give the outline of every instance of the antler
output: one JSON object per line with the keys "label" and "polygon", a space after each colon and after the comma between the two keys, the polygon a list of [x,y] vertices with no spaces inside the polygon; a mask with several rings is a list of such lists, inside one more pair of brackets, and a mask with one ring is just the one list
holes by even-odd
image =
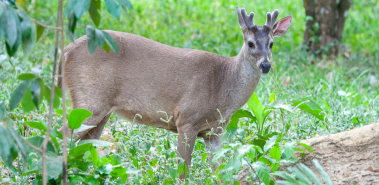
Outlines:
{"label": "antler", "polygon": [[241,12],[242,16],[246,26],[247,26],[248,29],[250,29],[255,26],[253,22],[254,13],[252,11],[249,16],[247,16],[246,11],[243,7],[241,10]]}
{"label": "antler", "polygon": [[273,28],[274,25],[278,16],[279,12],[276,8],[272,14],[269,12],[267,14],[266,21],[265,25],[271,28]]}

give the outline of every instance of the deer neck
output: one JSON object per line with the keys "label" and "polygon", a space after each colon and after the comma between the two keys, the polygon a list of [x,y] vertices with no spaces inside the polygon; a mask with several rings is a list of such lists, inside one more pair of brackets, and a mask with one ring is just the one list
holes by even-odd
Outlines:
{"label": "deer neck", "polygon": [[229,89],[228,95],[229,105],[228,111],[226,109],[225,115],[232,114],[240,108],[249,100],[258,84],[261,76],[261,72],[252,66],[252,64],[248,61],[242,48],[240,52],[237,56],[230,58],[229,67],[227,78],[231,78],[227,81]]}

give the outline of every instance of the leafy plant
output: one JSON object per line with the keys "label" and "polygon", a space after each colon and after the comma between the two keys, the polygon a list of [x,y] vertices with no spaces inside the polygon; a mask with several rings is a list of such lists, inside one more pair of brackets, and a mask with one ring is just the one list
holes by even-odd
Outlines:
{"label": "leafy plant", "polygon": [[301,163],[297,164],[297,165],[292,167],[288,167],[288,170],[294,174],[295,176],[292,175],[284,171],[278,171],[274,173],[275,176],[279,176],[287,181],[278,180],[275,184],[282,185],[280,184],[292,185],[296,185],[301,184],[310,185],[314,184],[319,185],[325,184],[328,185],[332,185],[332,182],[328,175],[316,159],[314,159],[313,162],[324,181],[324,182],[309,168],[305,165]]}
{"label": "leafy plant", "polygon": [[267,184],[271,184],[275,182],[274,178],[270,172],[275,172],[283,162],[288,163],[293,163],[297,162],[297,158],[291,158],[296,150],[305,151],[302,149],[296,148],[296,144],[305,148],[313,152],[313,149],[304,143],[289,142],[283,137],[283,133],[274,132],[270,132],[270,126],[266,126],[269,114],[276,110],[280,111],[285,110],[289,112],[294,112],[295,106],[300,109],[314,115],[319,119],[325,120],[324,114],[322,118],[318,113],[322,111],[316,103],[308,98],[301,101],[295,101],[291,104],[275,103],[275,95],[273,92],[270,97],[270,104],[266,107],[263,106],[255,93],[254,93],[248,103],[248,105],[251,111],[240,109],[232,116],[230,124],[226,128],[226,132],[223,138],[225,140],[230,140],[237,132],[239,119],[246,118],[255,125],[256,131],[254,138],[250,136],[240,143],[229,144],[224,146],[222,150],[216,152],[212,162],[214,163],[219,160],[228,156],[230,156],[230,160],[225,164],[220,165],[216,171],[217,177],[220,180],[231,183],[235,181],[233,174],[239,171],[243,165],[248,165],[255,173],[250,175],[250,179],[259,179],[260,182]]}

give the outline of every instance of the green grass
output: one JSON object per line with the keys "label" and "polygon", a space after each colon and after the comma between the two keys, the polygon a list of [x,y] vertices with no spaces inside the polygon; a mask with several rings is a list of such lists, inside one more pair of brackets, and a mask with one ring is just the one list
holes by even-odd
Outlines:
{"label": "green grass", "polygon": [[[331,60],[326,59],[317,60],[305,53],[302,47],[303,35],[306,17],[302,2],[297,0],[283,1],[276,0],[236,1],[221,0],[217,1],[190,0],[186,1],[165,0],[153,1],[132,1],[134,9],[126,11],[122,11],[120,19],[116,20],[109,15],[103,5],[100,29],[109,29],[137,34],[171,46],[192,48],[204,50],[227,56],[237,55],[242,45],[242,34],[239,27],[235,9],[237,5],[255,13],[254,22],[259,25],[264,24],[266,11],[280,10],[279,18],[289,15],[293,16],[292,24],[287,34],[279,38],[275,38],[274,53],[272,57],[273,63],[273,70],[267,75],[263,77],[255,92],[264,105],[269,104],[269,95],[274,92],[277,100],[288,102],[306,97],[312,98],[324,109],[328,116],[328,122],[324,123],[317,120],[312,116],[300,111],[293,113],[284,112],[284,120],[281,120],[281,111],[276,111],[268,123],[272,127],[272,131],[282,132],[283,122],[291,125],[290,130],[284,137],[290,140],[306,139],[319,135],[335,133],[379,121],[379,82],[373,83],[373,79],[379,79],[379,55],[377,51],[379,47],[379,20],[376,13],[379,9],[379,4],[374,0],[354,1],[347,18],[343,35],[344,53],[348,54],[349,58],[341,56]],[[152,160],[157,159],[159,164],[155,175],[157,179],[167,178],[167,170],[162,164],[176,165],[177,157],[175,150],[175,134],[160,129],[127,123],[126,126],[120,126],[123,120],[113,114],[107,127],[120,144],[117,145],[123,161],[126,166],[131,166],[130,156],[137,158],[141,165],[147,168]],[[33,54],[26,56],[19,52],[17,57],[0,60],[0,100],[8,104],[11,94],[21,82],[15,78],[21,73],[30,72],[32,68],[41,69],[45,82],[50,82],[50,78],[53,58],[54,31],[46,31],[37,44]],[[202,155],[204,151],[202,141],[198,140],[195,148],[191,176],[191,181],[205,182],[209,178],[213,177],[207,162],[202,163]],[[38,1],[34,9],[29,12],[32,18],[49,25],[55,25],[57,5],[55,1],[45,1]],[[26,114],[19,108],[9,115],[15,122],[20,133],[25,133],[22,126],[24,121],[35,120],[40,117],[46,120],[48,107],[45,102],[39,110]],[[240,123],[242,130],[231,142],[239,142],[238,138],[248,137],[242,133],[254,133],[254,127],[250,122]],[[76,33],[76,38],[85,34],[85,24],[93,25],[87,13],[79,23]],[[54,127],[59,128],[61,124],[61,116],[54,114]],[[39,131],[27,128],[28,135],[40,135]],[[5,47],[1,46],[0,59],[5,55]],[[171,148],[165,150],[164,145],[168,140],[171,144]],[[343,97],[343,92],[352,94]],[[166,153],[175,157],[165,157]],[[289,84],[283,83],[290,78]],[[131,150],[136,150],[136,154],[132,154]],[[154,149],[147,150],[151,145]],[[66,39],[66,46],[70,41]]]}

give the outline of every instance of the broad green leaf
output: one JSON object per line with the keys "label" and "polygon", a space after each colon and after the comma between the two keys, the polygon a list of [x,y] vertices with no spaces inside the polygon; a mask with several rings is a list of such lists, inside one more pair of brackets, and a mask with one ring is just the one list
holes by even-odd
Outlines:
{"label": "broad green leaf", "polygon": [[[62,156],[56,156],[54,153],[48,152],[46,156],[47,167],[48,175],[48,179],[50,179],[57,178],[60,174],[61,176],[63,168],[62,161]],[[42,173],[43,173],[42,162],[42,158],[39,162],[39,172]]]}
{"label": "broad green leaf", "polygon": [[321,175],[326,185],[333,185],[333,184],[330,178],[329,177],[329,176],[323,168],[319,163],[317,159],[313,159],[312,161],[317,169]]}
{"label": "broad green leaf", "polygon": [[30,91],[30,88],[28,88],[25,93],[22,99],[21,104],[24,112],[26,113],[31,111],[34,110],[35,106],[32,99],[32,95]]}
{"label": "broad green leaf", "polygon": [[[118,53],[118,48],[117,44],[113,38],[106,32],[102,31],[104,36],[105,41],[112,50],[117,56]],[[105,47],[105,44],[104,45]]]}
{"label": "broad green leaf", "polygon": [[103,47],[104,43],[104,36],[102,31],[101,30],[95,29],[95,35],[96,41],[96,45],[100,47]]}
{"label": "broad green leaf", "polygon": [[68,157],[72,158],[76,158],[77,156],[82,155],[86,152],[91,150],[92,144],[93,143],[87,143],[85,144],[79,145],[73,148],[69,151]]}
{"label": "broad green leaf", "polygon": [[17,77],[17,79],[22,80],[29,80],[35,78],[35,75],[32,73],[24,73],[20,75]]}
{"label": "broad green leaf", "polygon": [[5,3],[0,3],[0,29],[1,27],[0,32],[0,40],[3,40],[4,36],[5,36],[6,30],[5,28],[7,24],[7,18],[6,13],[7,15],[6,8],[7,5],[3,4]]}
{"label": "broad green leaf", "polygon": [[263,107],[256,94],[257,93],[253,93],[252,97],[249,99],[248,104],[248,105],[253,112],[259,124],[261,130],[263,126]]}
{"label": "broad green leaf", "polygon": [[78,145],[84,145],[82,144],[92,143],[92,146],[101,147],[108,147],[113,145],[113,143],[111,142],[105,141],[94,139],[89,139],[87,140],[83,140],[79,141]]}
{"label": "broad green leaf", "polygon": [[43,123],[34,121],[29,121],[25,122],[25,124],[31,127],[42,131],[46,131],[47,129],[47,128]]}
{"label": "broad green leaf", "polygon": [[87,24],[86,30],[87,38],[88,48],[91,55],[93,55],[96,51],[97,46],[96,44],[96,40],[95,29],[92,27],[88,25]]}
{"label": "broad green leaf", "polygon": [[23,49],[25,54],[30,54],[34,47],[34,45],[36,41],[36,31],[34,23],[33,24],[26,12],[21,9],[18,9],[17,12],[20,18],[21,18],[20,27],[21,32],[22,36],[22,43]]}
{"label": "broad green leaf", "polygon": [[130,1],[128,0],[118,0],[119,4],[125,9],[130,8],[132,9],[133,7]]}
{"label": "broad green leaf", "polygon": [[84,125],[82,124],[79,128],[74,130],[74,133],[79,133],[93,128],[97,126],[92,126]]}
{"label": "broad green leaf", "polygon": [[12,137],[12,135],[9,129],[5,127],[0,125],[0,133],[1,137],[0,142],[0,155],[2,160],[7,167],[11,167],[12,165],[13,160],[18,156],[18,151],[15,145],[14,144]]}
{"label": "broad green leaf", "polygon": [[[112,165],[116,166],[120,164],[121,164],[122,157],[120,155],[116,154],[115,154],[110,157],[111,163]],[[156,161],[159,162],[157,161],[159,160],[155,159],[152,161]]]}
{"label": "broad green leaf", "polygon": [[227,139],[230,138],[234,136],[238,128],[238,119],[232,119],[229,123],[226,128],[227,133],[223,136],[225,138],[223,139]]}
{"label": "broad green leaf", "polygon": [[32,23],[29,17],[25,11],[21,9],[17,9],[16,11],[18,15],[20,18],[20,27],[22,35],[22,37],[29,38],[31,38],[32,34]]}
{"label": "broad green leaf", "polygon": [[97,1],[100,5],[100,0],[94,1],[96,0],[92,0],[90,5],[89,10],[90,16],[96,26],[97,27],[98,27],[100,23],[101,17],[98,11],[99,7],[98,9],[96,3]]}
{"label": "broad green leaf", "polygon": [[279,161],[281,156],[281,151],[279,146],[277,145],[276,145],[272,148],[271,149],[269,155],[269,156],[277,161]]}
{"label": "broad green leaf", "polygon": [[[55,109],[59,108],[60,102],[61,92],[60,88],[56,87],[55,86],[54,95],[53,105],[54,109]],[[44,96],[48,103],[50,104],[51,98],[51,91],[49,87],[45,85],[44,88]]]}
{"label": "broad green leaf", "polygon": [[119,18],[121,10],[120,4],[119,6],[115,1],[116,0],[105,0],[105,4],[106,8],[111,15],[116,18]]}
{"label": "broad green leaf", "polygon": [[5,29],[6,31],[5,33],[6,41],[9,46],[9,47],[13,47],[16,43],[17,44],[18,37],[22,38],[21,37],[19,30],[20,24],[17,13],[16,12],[11,6],[7,5],[6,4],[6,9],[2,16],[6,16],[7,22],[6,20],[6,25]]}
{"label": "broad green leaf", "polygon": [[68,120],[69,126],[70,128],[74,130],[79,128],[83,122],[85,120],[91,116],[92,114],[92,113],[85,109],[75,109],[70,112]]}
{"label": "broad green leaf", "polygon": [[119,167],[115,167],[115,169],[114,167],[111,173],[112,176],[117,177],[121,177],[126,174],[126,168]]}
{"label": "broad green leaf", "polygon": [[[37,136],[33,137],[24,138],[28,141],[35,146],[41,148],[43,140],[44,140],[44,138]],[[55,151],[54,146],[50,143],[52,142],[48,142],[47,147],[47,152],[51,152],[55,153]],[[27,147],[29,147],[28,145]]]}
{"label": "broad green leaf", "polygon": [[311,114],[317,118],[318,119],[322,121],[328,122],[326,121],[328,121],[326,117],[325,113],[321,108],[316,102],[309,98],[305,98],[299,101],[294,101],[292,105],[294,107],[296,107]]}
{"label": "broad green leaf", "polygon": [[36,37],[36,41],[38,41],[42,35],[44,31],[45,28],[43,26],[37,25],[36,26],[36,34],[37,32]]}
{"label": "broad green leaf", "polygon": [[109,53],[111,49],[107,42],[105,42],[103,46],[103,49],[108,53]]}
{"label": "broad green leaf", "polygon": [[271,105],[274,101],[275,103],[275,93],[274,92],[270,94],[270,98],[269,99]]}
{"label": "broad green leaf", "polygon": [[291,143],[286,143],[284,146],[284,152],[286,156],[287,161],[288,160],[293,156],[295,149],[295,144],[297,143],[293,142],[289,142]]}
{"label": "broad green leaf", "polygon": [[17,29],[17,33],[14,35],[17,35],[17,39],[15,44],[12,46],[11,47],[7,41],[6,44],[6,49],[7,53],[10,57],[14,56],[18,49],[20,45],[22,39],[21,34],[20,32],[22,31],[18,30]]}
{"label": "broad green leaf", "polygon": [[16,142],[21,154],[24,164],[24,166],[27,158],[27,149],[26,145],[20,136],[15,130],[11,129],[8,130],[11,132],[11,133],[13,137]]}
{"label": "broad green leaf", "polygon": [[300,143],[300,142],[296,144],[300,145],[309,150],[313,153],[315,153],[311,146],[308,145],[304,143]]}
{"label": "broad green leaf", "polygon": [[56,90],[54,92],[56,96],[61,98],[62,96],[62,90],[57,86],[56,85],[54,89]]}
{"label": "broad green leaf", "polygon": [[0,122],[2,120],[5,115],[5,103],[2,101],[0,101]]}
{"label": "broad green leaf", "polygon": [[168,166],[169,170],[170,177],[174,180],[178,177],[178,175],[177,170],[173,168],[170,166]]}
{"label": "broad green leaf", "polygon": [[280,162],[278,162],[276,163],[269,167],[271,167],[271,172],[274,172],[278,170],[280,165]]}
{"label": "broad green leaf", "polygon": [[23,82],[19,85],[19,86],[14,92],[12,96],[9,104],[10,108],[11,111],[15,109],[18,106],[24,95],[30,82],[31,81],[27,80]]}
{"label": "broad green leaf", "polygon": [[276,160],[271,158],[272,157],[266,156],[262,156],[260,157],[259,157],[258,161],[262,162],[267,165],[271,166],[276,163]]}
{"label": "broad green leaf", "polygon": [[35,46],[36,40],[37,42],[36,35],[36,27],[34,23],[32,23],[32,35],[30,39],[28,38],[24,38],[23,36],[22,40],[22,44],[23,50],[25,54],[29,54],[32,53],[33,50]]}
{"label": "broad green leaf", "polygon": [[91,147],[91,153],[93,165],[95,169],[98,167],[99,157],[98,153],[95,147]]}
{"label": "broad green leaf", "polygon": [[266,165],[263,163],[259,161],[252,163],[252,165],[253,169],[257,172],[258,176],[262,182],[266,183],[264,184],[269,184],[270,182],[270,174],[268,169]]}
{"label": "broad green leaf", "polygon": [[77,2],[77,0],[69,0],[68,4],[66,6],[64,14],[66,17],[70,17],[71,14],[74,10],[75,5]]}
{"label": "broad green leaf", "polygon": [[76,1],[74,8],[75,15],[77,19],[79,19],[83,16],[85,15],[85,14],[88,10],[90,6],[91,2],[91,0],[78,0],[80,1]]}
{"label": "broad green leaf", "polygon": [[264,152],[268,151],[270,149],[276,144],[277,144],[277,140],[278,136],[276,135],[274,136],[267,140],[266,140],[263,150],[264,148]]}
{"label": "broad green leaf", "polygon": [[73,34],[75,31],[77,20],[77,19],[74,12],[72,12],[69,17],[69,22],[68,27],[69,31]]}
{"label": "broad green leaf", "polygon": [[290,112],[294,112],[293,109],[294,108],[290,105],[285,104],[282,102],[278,102],[276,103],[275,103],[268,105],[267,109],[280,109],[280,108]]}
{"label": "broad green leaf", "polygon": [[79,184],[85,184],[86,180],[81,176],[72,176],[74,177],[70,177],[70,183]]}
{"label": "broad green leaf", "polygon": [[40,85],[40,82],[36,79],[34,79],[34,81],[33,79],[30,87],[30,91],[32,95],[32,99],[34,104],[37,108],[38,110],[38,107],[42,100],[43,94],[42,89]]}
{"label": "broad green leaf", "polygon": [[203,152],[202,157],[201,163],[203,164],[206,159],[208,155],[208,153],[204,153]]}
{"label": "broad green leaf", "polygon": [[175,184],[173,180],[171,179],[166,179],[163,183],[163,185],[174,185]]}
{"label": "broad green leaf", "polygon": [[247,118],[251,119],[254,123],[256,120],[256,118],[252,115],[250,111],[245,110],[241,109],[239,109],[239,111],[238,109],[231,118],[231,120],[233,120],[246,117]]}
{"label": "broad green leaf", "polygon": [[263,150],[266,143],[266,140],[260,138],[256,138],[253,140],[253,144],[257,146],[258,146]]}

